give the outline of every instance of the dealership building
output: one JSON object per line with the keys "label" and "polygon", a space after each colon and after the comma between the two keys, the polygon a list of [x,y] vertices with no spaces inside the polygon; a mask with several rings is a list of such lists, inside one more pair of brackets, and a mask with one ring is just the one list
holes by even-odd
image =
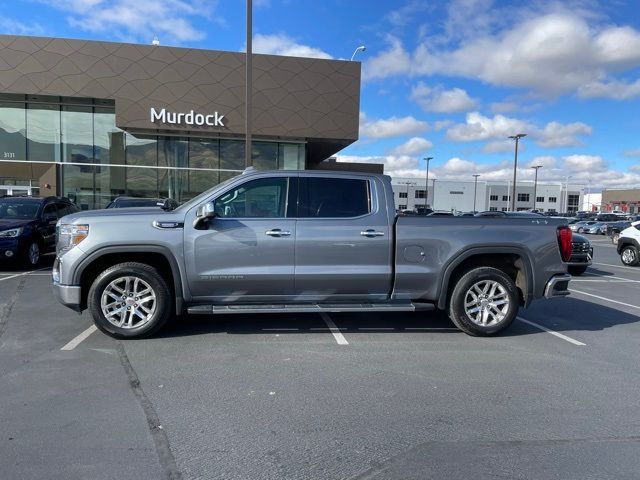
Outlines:
{"label": "dealership building", "polygon": [[[84,209],[101,208],[116,196],[170,197],[184,201],[245,169],[245,55],[241,53],[66,39],[0,35],[0,194],[65,195]],[[356,62],[262,55],[253,55],[252,165],[259,169],[303,169],[326,168],[324,160],[358,139],[360,96],[360,64]]]}

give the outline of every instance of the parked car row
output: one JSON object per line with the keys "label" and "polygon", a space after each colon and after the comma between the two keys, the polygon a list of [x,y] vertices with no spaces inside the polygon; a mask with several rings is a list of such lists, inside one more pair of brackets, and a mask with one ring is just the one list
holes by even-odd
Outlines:
{"label": "parked car row", "polygon": [[[56,225],[59,219],[81,210],[67,198],[54,196],[44,197],[16,196],[2,196],[0,200],[0,262],[12,261],[26,267],[35,267],[39,262],[42,255],[55,251]],[[152,207],[159,208],[166,202],[161,199],[118,197],[105,208]]]}

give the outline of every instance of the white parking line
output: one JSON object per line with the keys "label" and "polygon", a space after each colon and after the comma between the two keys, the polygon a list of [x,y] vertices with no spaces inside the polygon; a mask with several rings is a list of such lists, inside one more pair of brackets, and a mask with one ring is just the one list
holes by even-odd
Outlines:
{"label": "white parking line", "polygon": [[83,341],[87,338],[98,329],[94,324],[87,329],[78,335],[60,349],[64,351],[69,351],[74,349]]}
{"label": "white parking line", "polygon": [[518,316],[517,319],[532,326],[551,334],[561,339],[578,346],[586,346],[586,344],[560,333],[553,330],[547,328],[534,322],[530,321]]}
{"label": "white parking line", "polygon": [[1,278],[0,277],[0,281],[10,280],[11,279],[27,275],[32,274],[35,272],[44,270],[51,267],[46,267],[42,268],[30,271],[20,273],[11,275],[7,277]]}
{"label": "white parking line", "polygon": [[348,345],[348,342],[342,334],[328,314],[321,312],[320,315],[327,325],[329,329],[333,335],[336,341],[340,345]]}
{"label": "white parking line", "polygon": [[599,265],[612,267],[616,268],[633,270],[637,273],[640,273],[640,268],[619,265],[607,264],[603,263],[593,262],[593,265]]}
{"label": "white parking line", "polygon": [[592,297],[605,301],[617,304],[636,309],[640,309],[640,307],[638,306],[626,303],[600,296],[585,292],[573,289],[568,289],[572,292]]}

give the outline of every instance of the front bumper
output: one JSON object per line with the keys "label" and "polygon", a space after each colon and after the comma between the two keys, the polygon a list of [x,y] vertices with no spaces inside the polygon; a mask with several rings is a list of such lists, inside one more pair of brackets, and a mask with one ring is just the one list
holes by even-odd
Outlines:
{"label": "front bumper", "polygon": [[61,304],[78,312],[82,312],[81,290],[81,286],[72,286],[64,285],[54,282],[52,288],[55,297]]}
{"label": "front bumper", "polygon": [[561,296],[566,296],[570,294],[568,289],[569,283],[572,277],[568,274],[559,274],[554,276],[548,281],[544,291],[544,298],[551,298]]}

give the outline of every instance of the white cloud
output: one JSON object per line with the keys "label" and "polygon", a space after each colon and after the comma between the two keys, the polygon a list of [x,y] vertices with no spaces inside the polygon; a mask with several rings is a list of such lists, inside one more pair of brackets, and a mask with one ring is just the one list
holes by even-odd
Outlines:
{"label": "white cloud", "polygon": [[[640,66],[640,32],[628,26],[622,27],[598,24],[592,19],[558,8],[552,13],[523,15],[524,20],[492,26],[484,16],[478,20],[483,26],[474,35],[458,38],[454,35],[456,43],[451,47],[437,38],[428,38],[412,52],[407,51],[398,38],[389,37],[389,48],[365,61],[363,79],[368,80],[396,75],[415,76],[444,75],[478,79],[493,85],[530,89],[540,94],[552,96],[575,91],[584,86],[610,78],[614,74]],[[489,8],[490,2],[471,2],[487,4],[482,8]]]}
{"label": "white cloud", "polygon": [[39,0],[43,3],[69,13],[68,21],[70,25],[78,29],[95,33],[106,33],[113,37],[121,39],[136,39],[149,44],[155,34],[163,44],[169,41],[184,42],[204,40],[206,32],[193,25],[196,18],[212,18],[217,2],[211,2],[204,0],[155,0],[151,2],[140,2],[125,0]]}
{"label": "white cloud", "polygon": [[[487,143],[483,146],[482,151],[486,153],[492,153],[511,152],[515,149],[513,143],[510,139],[501,140],[493,141]],[[523,144],[519,146],[519,150],[524,149],[525,145]]]}
{"label": "white cloud", "polygon": [[564,156],[563,158],[565,170],[574,173],[579,173],[579,172],[591,174],[605,171],[607,168],[606,164],[602,157],[593,155],[573,154],[575,155]]}
{"label": "white cloud", "polygon": [[551,156],[537,156],[532,159],[527,165],[529,168],[540,165],[545,169],[553,169],[556,165],[556,161],[555,157]]}
{"label": "white cloud", "polygon": [[412,89],[410,98],[418,103],[425,111],[429,111],[441,113],[449,113],[466,112],[472,110],[477,107],[477,101],[471,98],[465,90],[460,88],[453,88],[447,91],[440,85],[434,87],[430,87],[421,82]]}
{"label": "white cloud", "polygon": [[479,112],[471,112],[466,115],[466,123],[455,125],[448,129],[447,134],[448,138],[455,141],[471,141],[484,140],[498,138],[503,139],[515,134],[525,132],[532,129],[527,122],[497,114],[492,118],[481,115]]}
{"label": "white cloud", "polygon": [[30,24],[26,24],[16,20],[5,17],[0,19],[0,30],[3,34],[16,35],[32,35],[41,36],[46,34],[46,30],[39,23]]}
{"label": "white cloud", "polygon": [[576,146],[583,145],[577,136],[591,135],[593,129],[584,123],[578,122],[563,124],[554,121],[547,123],[542,129],[528,122],[498,114],[492,117],[484,116],[478,112],[471,112],[467,114],[465,123],[452,126],[447,132],[447,138],[461,142],[496,139],[500,142],[492,142],[485,146],[485,151],[494,152],[507,150],[504,141],[508,137],[517,133],[526,133],[540,146],[546,148]]}
{"label": "white cloud", "polygon": [[491,111],[494,113],[508,113],[514,111],[518,109],[518,105],[513,102],[506,101],[504,102],[495,102],[490,104]]}
{"label": "white cloud", "polygon": [[604,82],[592,82],[581,87],[578,91],[578,95],[583,98],[609,98],[617,100],[626,100],[640,96],[640,78],[634,82],[630,83],[629,82],[613,80]]}
{"label": "white cloud", "polygon": [[409,53],[405,51],[400,40],[392,36],[388,36],[389,48],[375,56],[369,57],[363,62],[362,69],[362,77],[363,81],[377,78],[385,78],[391,76],[405,74],[411,72],[413,69],[412,63],[413,61]]}
{"label": "white cloud", "polygon": [[640,148],[638,149],[633,149],[623,152],[623,155],[627,157],[640,157]]}
{"label": "white cloud", "polygon": [[448,127],[454,123],[452,120],[447,119],[445,120],[435,121],[433,124],[433,128],[435,131],[439,131],[444,129]]}
{"label": "white cloud", "polygon": [[252,48],[255,53],[289,56],[300,57],[318,58],[323,59],[331,59],[332,56],[320,49],[299,43],[290,37],[281,33],[282,34],[266,35],[258,34],[254,36]]}
{"label": "white cloud", "polygon": [[420,137],[413,137],[406,142],[390,150],[389,153],[392,155],[406,155],[411,156],[420,154],[432,148],[433,146],[432,142],[424,138]]}
{"label": "white cloud", "polygon": [[380,138],[388,138],[406,135],[413,135],[421,133],[428,129],[428,124],[424,121],[418,120],[412,116],[400,117],[392,117],[385,119],[369,119],[363,111],[360,115],[360,136],[379,139]]}
{"label": "white cloud", "polygon": [[[603,187],[638,187],[640,183],[640,165],[635,166],[628,171],[609,169],[605,160],[598,156],[576,154],[563,157],[559,164],[553,156],[541,156],[519,166],[517,173],[518,181],[534,181],[535,172],[531,167],[535,165],[544,165],[538,172],[538,182],[564,183],[569,175],[571,184],[586,185],[590,182],[592,188]],[[479,181],[507,181],[513,178],[513,158],[493,163],[480,163],[467,159],[454,157],[439,165],[431,163],[430,177],[444,180],[473,181],[472,173],[480,173]],[[424,163],[415,157],[390,155],[382,156],[339,156],[337,160],[360,163],[374,163],[385,164],[385,173],[394,177],[415,178],[417,182],[424,181],[425,175]]]}

